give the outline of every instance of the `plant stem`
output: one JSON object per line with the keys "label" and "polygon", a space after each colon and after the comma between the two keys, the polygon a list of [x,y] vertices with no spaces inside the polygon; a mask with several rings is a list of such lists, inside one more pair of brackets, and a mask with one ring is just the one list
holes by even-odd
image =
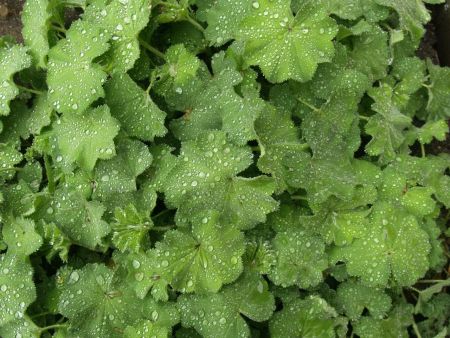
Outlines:
{"label": "plant stem", "polygon": [[50,161],[48,155],[45,155],[44,158],[45,169],[48,183],[48,189],[50,193],[54,193],[55,189],[54,175],[53,170],[51,166]]}
{"label": "plant stem", "polygon": [[46,312],[44,312],[30,316],[30,318],[36,318],[44,316],[51,314],[53,314],[52,312],[48,311]]}
{"label": "plant stem", "polygon": [[156,76],[155,77],[155,72],[152,72],[150,79],[150,81],[149,85],[146,90],[147,96],[148,98],[150,94],[150,92],[151,88],[152,89]]}
{"label": "plant stem", "polygon": [[51,27],[53,29],[61,33],[65,34],[67,33],[66,29],[58,25],[53,24]]}
{"label": "plant stem", "polygon": [[360,119],[365,121],[369,121],[370,118],[366,116],[360,115],[357,116],[360,118]]}
{"label": "plant stem", "polygon": [[26,91],[34,94],[41,95],[45,93],[42,91],[37,90],[28,88],[23,86],[17,85],[16,85],[18,88],[24,91]]}
{"label": "plant stem", "polygon": [[157,56],[165,61],[166,61],[166,58],[164,54],[149,44],[144,40],[141,38],[139,38],[139,41],[142,46],[146,49],[153,54]]}
{"label": "plant stem", "polygon": [[422,337],[416,323],[414,321],[412,325],[415,335],[416,333],[417,338],[422,338]]}
{"label": "plant stem", "polygon": [[42,333],[49,330],[59,328],[67,328],[68,326],[68,324],[53,324],[39,329],[39,335],[40,337]]}
{"label": "plant stem", "polygon": [[188,15],[186,16],[186,20],[202,33],[205,31],[204,27],[199,24],[198,22]]}
{"label": "plant stem", "polygon": [[313,105],[303,99],[304,98],[298,97],[297,100],[301,102],[303,104],[310,108],[312,110],[316,112],[320,112],[320,109],[319,109]]}
{"label": "plant stem", "polygon": [[164,210],[152,217],[152,219],[156,219],[171,211],[170,209],[166,209]]}
{"label": "plant stem", "polygon": [[16,172],[22,171],[22,168],[18,168],[12,167],[10,168],[0,168],[0,172],[13,171],[18,171]]}
{"label": "plant stem", "polygon": [[421,152],[422,158],[425,158],[426,157],[426,153],[424,144],[422,143],[420,143]]}
{"label": "plant stem", "polygon": [[162,232],[176,228],[175,227],[175,225],[171,225],[167,226],[162,226],[154,227],[149,230],[151,230],[159,232]]}
{"label": "plant stem", "polygon": [[291,198],[293,200],[302,200],[307,201],[307,197],[306,196],[296,195],[292,195]]}

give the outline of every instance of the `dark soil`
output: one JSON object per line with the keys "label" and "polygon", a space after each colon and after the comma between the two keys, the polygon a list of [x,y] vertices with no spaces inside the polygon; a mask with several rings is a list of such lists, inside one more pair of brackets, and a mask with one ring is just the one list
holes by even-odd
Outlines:
{"label": "dark soil", "polygon": [[0,36],[6,35],[10,35],[14,37],[18,42],[22,42],[21,31],[22,27],[20,18],[24,0],[0,0]]}

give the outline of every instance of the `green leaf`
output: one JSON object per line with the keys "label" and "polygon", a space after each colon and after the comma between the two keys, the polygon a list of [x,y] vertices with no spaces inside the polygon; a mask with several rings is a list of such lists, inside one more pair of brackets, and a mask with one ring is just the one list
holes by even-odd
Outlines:
{"label": "green leaf", "polygon": [[344,206],[339,205],[334,198],[329,198],[321,207],[316,210],[314,216],[306,216],[302,217],[303,221],[307,224],[309,228],[320,234],[327,244],[333,242],[337,245],[340,246],[351,243],[353,239],[362,237],[368,224],[367,216],[370,212],[370,210],[364,209],[348,209]]}
{"label": "green leaf", "polygon": [[110,41],[111,47],[105,56],[108,70],[113,73],[124,73],[133,67],[135,61],[139,58],[140,52],[138,38],[140,31],[147,25],[150,16],[151,4],[151,0],[139,0],[117,1],[108,2],[103,0],[96,6],[89,6],[83,18],[92,25],[97,25],[103,28]]}
{"label": "green leaf", "polygon": [[228,143],[223,132],[211,132],[210,134],[202,136],[196,140],[182,143],[181,151],[176,164],[169,174],[171,179],[164,182],[164,191],[167,203],[172,207],[178,207],[177,215],[182,223],[184,218],[192,217],[203,210],[213,209],[220,212],[221,220],[238,226],[242,229],[248,229],[260,222],[264,222],[267,214],[277,209],[277,202],[271,196],[275,189],[275,185],[269,177],[263,176],[247,178],[236,175],[248,167],[252,156],[248,147],[239,147]]}
{"label": "green leaf", "polygon": [[50,21],[52,14],[49,8],[49,0],[29,0],[25,2],[22,13],[21,18],[23,26],[22,34],[25,44],[29,49],[30,53],[33,57],[33,61],[35,65],[41,68],[46,68],[46,59],[49,49],[48,35],[49,31]]}
{"label": "green leaf", "polygon": [[77,162],[80,167],[88,171],[92,171],[98,159],[110,159],[116,154],[115,147],[113,140],[118,133],[119,129],[118,122],[111,116],[107,106],[105,105],[86,111],[83,115],[65,114],[54,127],[57,145],[61,154],[56,159],[57,162],[63,160],[69,163]]}
{"label": "green leaf", "polygon": [[41,226],[41,232],[46,244],[50,247],[46,255],[47,262],[51,262],[55,255],[58,255],[61,260],[65,263],[68,263],[69,252],[72,242],[54,223],[47,223],[43,221],[40,226]]}
{"label": "green leaf", "polygon": [[291,118],[290,114],[278,110],[271,106],[267,105],[255,123],[255,127],[261,149],[261,155],[258,161],[258,168],[264,173],[271,174],[277,184],[277,192],[281,192],[287,188],[287,175],[285,166],[283,166],[283,159],[288,156],[304,150],[308,146],[301,143],[299,139],[299,131],[294,124]]}
{"label": "green leaf", "polygon": [[352,65],[360,72],[367,75],[373,81],[384,78],[387,74],[387,70],[390,63],[390,55],[388,45],[388,34],[378,26],[372,25],[371,30],[367,32],[363,33],[359,36],[354,37],[352,52],[350,52],[348,62]]}
{"label": "green leaf", "polygon": [[339,1],[331,2],[331,12],[346,20],[355,20],[361,17],[364,17],[370,22],[382,21],[388,16],[389,12],[387,9],[377,4],[375,0],[341,0]]}
{"label": "green leaf", "polygon": [[100,65],[92,61],[106,52],[109,47],[108,43],[109,35],[101,33],[101,28],[84,21],[75,21],[66,34],[66,39],[59,40],[57,44],[49,50],[49,55],[47,81],[49,92],[48,98],[53,106],[58,112],[65,113],[72,115],[82,113],[97,99],[104,96],[104,91],[102,86],[105,81],[107,76]]}
{"label": "green leaf", "polygon": [[99,161],[94,172],[94,178],[97,183],[93,196],[97,199],[102,200],[107,200],[114,195],[137,190],[136,182],[136,178],[146,170],[150,165],[152,161],[152,156],[149,151],[147,146],[138,140],[134,140],[123,138],[118,139],[116,149],[117,155],[111,159],[107,160]]}
{"label": "green leaf", "polygon": [[153,141],[155,136],[164,136],[167,131],[164,125],[165,113],[159,109],[157,105],[152,100],[148,94],[143,90],[130,78],[128,74],[116,74],[105,84],[106,97],[106,101],[111,111],[111,115],[119,121],[123,130],[127,132],[129,136],[139,138],[145,141]]}
{"label": "green leaf", "polygon": [[205,31],[205,37],[210,41],[211,45],[220,46],[226,43],[234,38],[238,32],[238,28],[243,19],[250,14],[252,9],[254,8],[251,1],[239,0],[219,0],[212,3],[212,6],[206,12],[206,21],[208,25]]}
{"label": "green leaf", "polygon": [[0,172],[0,178],[5,179],[10,179],[15,176],[15,171],[14,166],[18,164],[22,159],[22,154],[15,149],[15,147],[9,144],[1,143],[0,146],[0,166],[2,169]]}
{"label": "green leaf", "polygon": [[400,21],[400,26],[403,30],[407,31],[412,35],[413,41],[418,42],[423,35],[425,31],[423,26],[431,20],[431,15],[425,6],[424,2],[428,2],[430,1],[416,0],[410,1],[380,0],[375,0],[378,4],[392,8],[398,13]]}
{"label": "green leaf", "polygon": [[198,58],[187,50],[184,45],[178,44],[169,47],[165,53],[166,63],[159,68],[157,72],[158,77],[156,84],[158,93],[166,95],[171,91],[180,91],[176,89],[181,87],[181,89],[190,84],[190,81],[195,77],[200,66],[200,62]]}
{"label": "green leaf", "polygon": [[405,129],[412,126],[411,118],[402,114],[392,101],[393,91],[389,85],[383,84],[379,87],[374,87],[369,93],[372,98],[375,102],[371,108],[378,113],[369,118],[369,122],[366,124],[365,129],[368,134],[372,136],[371,141],[367,144],[365,149],[368,154],[372,156],[380,156],[381,160],[385,162],[392,161],[396,157],[398,149],[403,143],[405,139]]}
{"label": "green leaf", "polygon": [[368,309],[371,316],[378,319],[384,318],[390,309],[392,301],[390,297],[381,289],[368,287],[360,283],[350,280],[340,284],[337,290],[337,302],[348,317],[352,320],[359,320],[365,308]]}
{"label": "green leaf", "polygon": [[14,126],[14,128],[9,128],[0,134],[0,142],[13,142],[18,145],[23,140],[27,140],[32,135],[38,135],[44,127],[48,126],[51,122],[50,118],[53,110],[48,101],[46,94],[36,96],[33,103],[33,107],[30,109],[24,101],[14,101],[10,103],[11,113],[2,120],[4,124]]}
{"label": "green leaf", "polygon": [[393,100],[396,105],[411,116],[409,112],[406,110],[413,94],[417,92],[424,85],[425,79],[426,63],[422,60],[416,57],[411,57],[407,58],[403,58],[396,60],[393,66],[392,74],[396,82],[397,82],[393,88]]}
{"label": "green leaf", "polygon": [[[204,81],[198,91],[193,94],[193,102],[184,116],[176,120],[172,121],[171,128],[177,138],[183,141],[196,139],[200,133],[213,130],[222,130],[227,133],[230,141],[239,144],[245,144],[249,141],[257,138],[254,126],[255,121],[263,107],[262,102],[259,98],[253,95],[242,97],[236,93],[235,86],[242,82],[243,78],[239,72],[235,69],[236,65],[231,59],[225,57],[225,53],[219,53],[214,56],[212,60],[212,67],[214,76],[207,81]],[[181,87],[177,87],[174,89],[180,93]],[[215,102],[214,109],[212,109],[211,102]]]}
{"label": "green leaf", "polygon": [[31,63],[31,58],[27,53],[27,48],[18,45],[6,44],[0,44],[0,82],[2,85],[2,89],[0,95],[0,116],[10,114],[9,102],[19,94],[19,90],[16,86],[13,79],[14,74],[26,68],[30,67]]}
{"label": "green leaf", "polygon": [[381,336],[389,338],[406,338],[410,336],[408,333],[407,327],[412,324],[413,320],[412,315],[412,306],[409,304],[401,304],[393,309],[389,315],[389,317],[384,319],[377,319],[370,317],[362,317],[354,326],[354,330],[357,335],[361,337],[374,338]]}
{"label": "green leaf", "polygon": [[133,326],[127,326],[124,332],[124,338],[133,338],[137,337],[148,338],[165,338],[170,336],[170,330],[166,327],[155,325],[152,321],[148,320],[142,320],[137,324]]}
{"label": "green leaf", "polygon": [[23,180],[19,180],[18,184],[14,184],[6,186],[6,184],[2,190],[3,196],[5,200],[1,207],[1,210],[4,215],[23,216],[28,216],[34,213],[36,209],[35,208],[36,196],[35,192],[28,183]]}
{"label": "green leaf", "polygon": [[253,2],[250,13],[242,20],[237,33],[237,39],[245,42],[245,57],[248,64],[260,66],[265,77],[271,82],[282,82],[288,79],[292,79],[302,82],[310,80],[313,76],[319,63],[330,62],[334,52],[332,41],[337,32],[337,26],[333,19],[329,18],[322,2],[304,1],[296,16],[293,16],[290,6],[290,1],[276,0],[277,1],[260,0]]}
{"label": "green leaf", "polygon": [[0,255],[0,306],[2,310],[0,313],[0,332],[7,328],[7,324],[24,317],[27,308],[36,298],[36,292],[33,280],[33,270],[26,256],[22,256],[22,253],[16,256],[12,251],[5,254]]}
{"label": "green leaf", "polygon": [[46,212],[54,215],[55,222],[62,232],[70,238],[74,242],[91,249],[95,249],[99,246],[103,246],[102,238],[106,236],[110,231],[110,226],[102,218],[105,208],[99,201],[87,201],[81,192],[67,188],[63,188],[56,191],[54,200],[56,200]]}
{"label": "green leaf", "polygon": [[11,321],[4,325],[0,327],[0,334],[4,337],[15,337],[20,334],[22,338],[33,338],[39,335],[42,330],[25,314],[22,318]]}
{"label": "green leaf", "polygon": [[32,220],[23,218],[7,219],[2,230],[4,240],[8,246],[8,254],[15,255],[21,257],[29,256],[30,255],[38,250],[42,243],[42,239],[39,234],[35,230],[35,225]]}
{"label": "green leaf", "polygon": [[337,315],[336,311],[324,300],[317,296],[311,296],[303,300],[301,299],[294,299],[285,304],[282,310],[275,313],[269,323],[271,337],[278,338],[288,338],[303,337],[307,338],[318,337],[331,338],[336,336],[334,328]]}
{"label": "green leaf", "polygon": [[446,322],[450,314],[448,305],[450,301],[450,296],[446,293],[441,293],[431,298],[431,300],[426,303],[424,303],[421,309],[421,314],[428,318],[418,324],[419,330],[423,336],[431,336],[437,338],[443,338],[447,336],[448,330]]}
{"label": "green leaf", "polygon": [[[144,302],[138,300],[134,292],[126,283],[120,270],[116,271],[110,270],[106,266],[97,264],[89,264],[78,270],[66,270],[59,274],[59,287],[60,293],[58,309],[65,317],[69,318],[69,332],[74,335],[79,335],[85,337],[122,337],[122,331],[128,326],[133,326],[145,318],[150,318],[157,326],[160,322],[163,327],[171,321],[168,327],[177,323],[176,314],[169,314],[172,310],[166,309],[152,301]],[[160,313],[168,311],[169,313]]]}
{"label": "green leaf", "polygon": [[428,187],[414,187],[407,190],[404,194],[401,201],[403,205],[410,213],[415,215],[421,217],[431,214],[435,210],[436,204],[435,200],[432,197],[433,189]]}
{"label": "green leaf", "polygon": [[111,224],[112,232],[112,243],[122,252],[129,251],[137,253],[143,247],[145,248],[148,244],[148,232],[153,226],[151,219],[139,213],[135,206],[132,203],[122,208],[116,208],[115,213],[115,222]]}
{"label": "green leaf", "polygon": [[446,137],[449,132],[449,127],[448,123],[444,120],[440,120],[436,121],[430,121],[426,123],[420,128],[416,132],[418,141],[422,144],[429,144],[435,139],[439,141],[445,141]]}
{"label": "green leaf", "polygon": [[280,211],[275,213],[270,216],[270,222],[277,233],[272,242],[274,253],[276,258],[276,262],[269,273],[269,277],[275,284],[285,287],[296,285],[304,289],[318,285],[323,279],[323,272],[328,266],[328,262],[325,252],[325,244],[319,236],[313,234],[304,227],[299,221],[302,215],[302,211],[286,205],[281,207]]}
{"label": "green leaf", "polygon": [[270,318],[275,307],[275,301],[273,296],[269,291],[267,282],[257,274],[253,273],[246,273],[235,283],[222,289],[219,293],[215,294],[195,295],[184,295],[179,298],[178,303],[181,315],[181,321],[184,327],[192,327],[204,337],[222,337],[226,338],[245,337],[250,337],[250,331],[248,326],[242,315],[256,322],[261,322]]}
{"label": "green leaf", "polygon": [[[207,214],[201,221],[193,224],[191,232],[176,230],[168,231],[161,242],[157,242],[154,249],[149,252],[152,262],[149,268],[153,271],[152,275],[157,275],[176,290],[183,292],[217,292],[222,285],[235,281],[243,269],[241,256],[244,252],[244,239],[242,233],[232,226],[221,227],[217,222],[217,214]],[[147,279],[146,283],[152,284],[152,279]]]}
{"label": "green leaf", "polygon": [[386,286],[390,280],[394,285],[403,286],[411,285],[424,275],[429,266],[428,257],[430,245],[427,233],[421,229],[415,217],[386,202],[378,202],[374,207],[371,216],[371,223],[365,236],[354,241],[351,245],[334,249],[332,254],[333,260],[341,260],[345,261],[350,275],[360,277],[364,284],[370,286]]}
{"label": "green leaf", "polygon": [[428,101],[427,110],[430,114],[430,120],[436,120],[441,118],[448,119],[450,116],[450,99],[448,95],[450,88],[450,68],[446,67],[441,67],[433,65],[430,60],[427,64],[430,77],[431,84],[428,88],[428,93],[429,99]]}
{"label": "green leaf", "polygon": [[350,200],[354,192],[354,187],[356,184],[355,172],[350,163],[340,158],[318,159],[312,158],[306,153],[298,153],[286,160],[285,164],[288,172],[288,184],[293,187],[298,188],[302,188],[306,190],[312,203],[323,203],[332,195],[344,200]]}
{"label": "green leaf", "polygon": [[315,286],[323,280],[323,271],[328,267],[328,263],[325,253],[325,244],[318,236],[308,235],[303,229],[287,231],[278,233],[273,241],[273,245],[277,259],[277,262],[269,275],[270,279],[277,285],[287,286],[296,285],[303,289]]}

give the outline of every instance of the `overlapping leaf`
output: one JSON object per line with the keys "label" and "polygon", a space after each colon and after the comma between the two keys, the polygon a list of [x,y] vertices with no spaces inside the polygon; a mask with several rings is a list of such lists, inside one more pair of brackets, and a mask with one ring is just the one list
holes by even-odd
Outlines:
{"label": "overlapping leaf", "polygon": [[296,16],[293,16],[290,6],[290,1],[278,1],[260,0],[253,2],[249,15],[242,20],[237,33],[237,39],[245,41],[245,57],[248,65],[258,65],[267,79],[272,82],[282,82],[288,79],[292,79],[303,82],[311,79],[315,72],[318,64],[330,61],[333,55],[334,49],[331,41],[337,33],[337,26],[333,19],[329,18],[322,2],[304,1]]}
{"label": "overlapping leaf", "polygon": [[174,167],[169,174],[172,178],[166,181],[163,188],[167,201],[171,206],[178,207],[178,217],[184,224],[184,218],[200,214],[202,210],[212,209],[219,212],[224,222],[234,224],[243,229],[247,229],[259,222],[263,222],[267,214],[277,208],[277,203],[271,196],[275,189],[275,184],[268,176],[260,176],[252,178],[237,176],[238,173],[244,170],[250,165],[252,156],[249,148],[235,146],[227,142],[225,134],[221,132],[212,132],[193,141],[189,141],[182,144],[181,152]]}
{"label": "overlapping leaf", "polygon": [[0,43],[0,81],[1,85],[0,100],[0,116],[10,114],[9,102],[19,94],[19,90],[14,82],[12,78],[14,74],[30,66],[31,64],[31,58],[27,53],[27,48],[18,45],[14,45],[7,43],[4,44]]}

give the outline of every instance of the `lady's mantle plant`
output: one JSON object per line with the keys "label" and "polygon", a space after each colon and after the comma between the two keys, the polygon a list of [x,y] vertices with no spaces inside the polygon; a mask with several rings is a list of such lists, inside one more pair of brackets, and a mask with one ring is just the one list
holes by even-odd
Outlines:
{"label": "lady's mantle plant", "polygon": [[[0,40],[0,221],[0,336],[8,337],[230,337],[407,337],[445,337],[448,333],[450,296],[442,291],[447,285],[448,232],[444,215],[450,207],[449,154],[426,154],[427,144],[446,137],[450,112],[450,70],[415,56],[431,14],[425,6],[442,0],[213,0],[27,0],[23,12],[23,46],[4,36]],[[69,12],[78,19],[66,20]]]}

